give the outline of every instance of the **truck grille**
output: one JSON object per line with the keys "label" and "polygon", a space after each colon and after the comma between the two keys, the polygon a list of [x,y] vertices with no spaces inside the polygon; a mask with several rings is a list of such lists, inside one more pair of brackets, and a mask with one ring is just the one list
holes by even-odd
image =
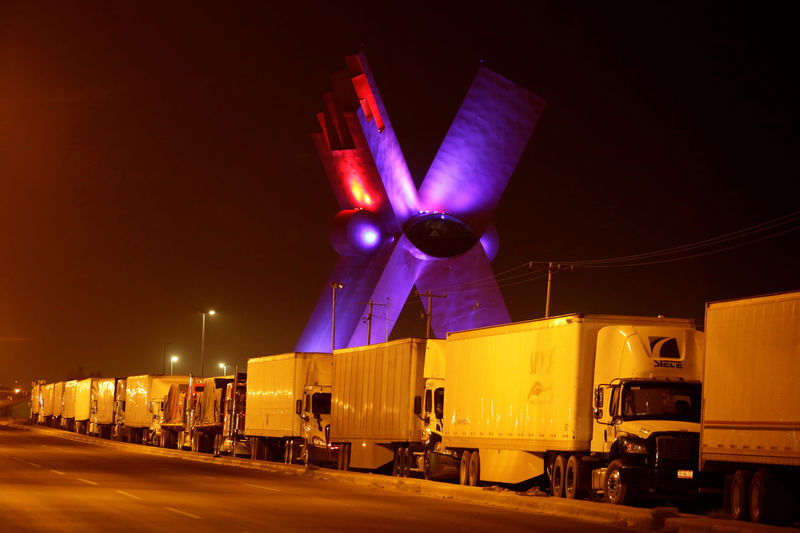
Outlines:
{"label": "truck grille", "polygon": [[699,439],[695,436],[661,436],[656,439],[657,449],[657,460],[682,461],[697,461],[699,456]]}

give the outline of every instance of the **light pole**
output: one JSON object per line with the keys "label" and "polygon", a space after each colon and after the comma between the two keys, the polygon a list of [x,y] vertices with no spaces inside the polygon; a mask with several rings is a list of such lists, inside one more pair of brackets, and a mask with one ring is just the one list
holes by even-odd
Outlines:
{"label": "light pole", "polygon": [[329,285],[332,289],[332,347],[331,354],[335,349],[335,313],[336,301],[335,297],[337,289],[342,289],[343,285],[338,282],[329,282]]}
{"label": "light pole", "polygon": [[209,310],[202,312],[202,319],[201,340],[200,361],[200,365],[201,369],[200,376],[204,376],[204,353],[205,337],[205,333],[206,315],[212,316],[216,314],[214,310]]}
{"label": "light pole", "polygon": [[178,356],[172,355],[170,361],[170,375],[174,374],[173,373],[173,371],[174,363],[178,361],[179,360]]}
{"label": "light pole", "polygon": [[223,376],[227,375],[227,365],[224,363],[219,363],[219,365],[218,365],[223,371]]}

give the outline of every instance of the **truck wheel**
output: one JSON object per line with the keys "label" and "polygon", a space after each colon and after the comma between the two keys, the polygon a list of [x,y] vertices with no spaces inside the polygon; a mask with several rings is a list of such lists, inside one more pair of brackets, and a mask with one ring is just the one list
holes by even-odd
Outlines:
{"label": "truck wheel", "polygon": [[469,473],[470,457],[471,453],[467,450],[464,450],[462,453],[459,466],[459,481],[461,485],[468,485],[469,477]]}
{"label": "truck wheel", "polygon": [[284,445],[284,464],[294,464],[294,440],[287,440]]}
{"label": "truck wheel", "polygon": [[730,509],[732,518],[738,520],[746,520],[748,517],[749,498],[748,498],[751,478],[752,480],[752,472],[745,470],[737,470],[733,477],[730,490]]}
{"label": "truck wheel", "polygon": [[581,473],[580,462],[580,458],[575,455],[571,455],[567,461],[565,471],[563,487],[564,487],[564,497],[568,499],[576,499],[580,493],[580,477]]}
{"label": "truck wheel", "polygon": [[468,477],[470,486],[480,486],[480,460],[479,451],[477,450],[471,453],[470,456]]}
{"label": "truck wheel", "polygon": [[221,444],[221,434],[215,434],[214,439],[212,452],[213,452],[214,457],[218,457],[222,454],[220,454]]}
{"label": "truck wheel", "polygon": [[393,474],[398,477],[404,477],[405,471],[405,467],[406,457],[405,448],[401,446],[401,447],[396,448],[395,456],[395,460],[393,468]]}
{"label": "truck wheel", "polygon": [[606,498],[609,502],[614,504],[629,505],[634,504],[634,498],[630,488],[621,480],[621,472],[622,462],[619,460],[614,460],[609,465],[606,472],[605,489],[605,494]]}
{"label": "truck wheel", "polygon": [[414,466],[414,456],[413,451],[409,448],[405,448],[404,451],[405,457],[403,463],[404,468],[403,473],[403,477],[413,477],[411,470]]}
{"label": "truck wheel", "polygon": [[564,496],[565,475],[566,463],[564,456],[559,454],[555,459],[552,469],[551,478],[551,489],[553,497],[563,498]]}
{"label": "truck wheel", "polygon": [[426,481],[431,479],[431,453],[432,453],[430,449],[425,449],[423,457],[423,477]]}
{"label": "truck wheel", "polygon": [[199,443],[200,438],[200,434],[197,432],[193,432],[191,436],[191,451],[194,452],[199,452],[200,442]]}

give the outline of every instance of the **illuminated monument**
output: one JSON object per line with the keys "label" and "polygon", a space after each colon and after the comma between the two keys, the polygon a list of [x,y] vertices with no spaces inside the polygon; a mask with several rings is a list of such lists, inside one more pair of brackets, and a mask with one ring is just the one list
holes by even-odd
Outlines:
{"label": "illuminated monument", "polygon": [[[421,293],[447,294],[434,300],[431,326],[436,337],[444,337],[447,332],[511,321],[489,264],[497,253],[497,235],[490,220],[545,105],[540,98],[481,66],[419,189],[414,184],[366,59],[363,53],[346,58],[347,68],[331,76],[332,90],[324,95],[324,110],[317,115],[321,129],[313,138],[341,210],[333,219],[331,241],[340,256],[296,347],[296,351],[325,352],[331,349],[333,284],[341,283],[342,288],[336,291],[335,339],[337,348],[367,345],[369,302],[385,306],[374,308],[381,319],[371,319],[371,342],[380,342],[387,337],[385,311],[391,329],[414,286]],[[427,313],[428,298],[422,298]]]}

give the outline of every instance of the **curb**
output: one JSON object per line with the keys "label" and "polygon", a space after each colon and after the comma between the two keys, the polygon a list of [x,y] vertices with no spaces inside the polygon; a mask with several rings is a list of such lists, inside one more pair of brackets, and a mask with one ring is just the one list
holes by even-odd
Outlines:
{"label": "curb", "polygon": [[339,471],[312,466],[292,465],[233,457],[215,457],[209,454],[151,447],[76,434],[57,429],[14,423],[10,423],[13,428],[43,433],[74,441],[121,449],[134,453],[140,453],[178,458],[183,460],[224,465],[287,475],[301,476],[377,489],[394,490],[426,496],[517,510],[550,516],[556,516],[594,523],[598,523],[673,533],[775,533],[793,531],[798,529],[763,525],[691,515],[680,514],[676,508],[662,507],[647,509],[587,501],[571,500],[519,493],[496,487],[471,487],[412,478],[401,478],[368,473]]}

